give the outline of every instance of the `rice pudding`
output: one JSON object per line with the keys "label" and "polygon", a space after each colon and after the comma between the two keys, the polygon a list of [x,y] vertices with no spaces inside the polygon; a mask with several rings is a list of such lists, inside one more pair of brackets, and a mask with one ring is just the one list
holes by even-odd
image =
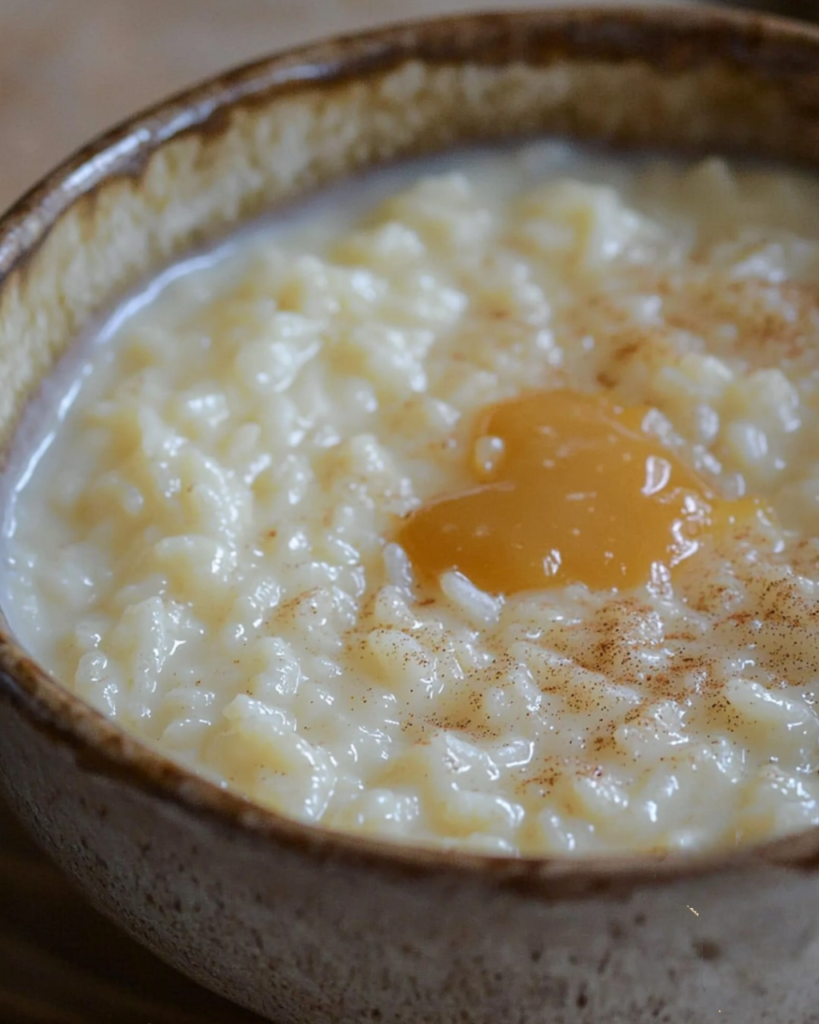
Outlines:
{"label": "rice pudding", "polygon": [[655,158],[621,159],[549,142],[502,152],[458,156],[365,179],[175,268],[126,306],[64,366],[51,421],[33,406],[40,437],[20,452],[6,526],[6,592],[11,624],[26,647],[75,693],[166,754],[269,808],[325,827],[503,854],[542,855],[695,849],[752,842],[819,824],[819,649],[812,630],[819,610],[819,185],[793,172],[733,167],[713,158],[689,167]]}

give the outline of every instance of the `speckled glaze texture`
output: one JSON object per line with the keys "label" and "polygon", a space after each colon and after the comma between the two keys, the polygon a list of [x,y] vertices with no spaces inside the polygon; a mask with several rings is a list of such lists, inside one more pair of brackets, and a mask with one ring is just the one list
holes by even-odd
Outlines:
{"label": "speckled glaze texture", "polygon": [[[488,859],[475,855],[409,850],[287,822],[172,766],[81,704],[2,634],[0,641],[0,783],[29,829],[101,908],[171,963],[207,986],[283,1024],[703,1024],[816,1024],[819,1020],[819,833],[719,855],[576,862]],[[819,164],[819,32],[780,23],[686,11],[614,11],[610,9],[468,18],[401,28],[315,47],[241,69],[150,112],[86,148],[29,194],[0,224],[0,435],[6,446],[25,403],[84,322],[138,280],[203,239],[216,235],[254,213],[362,167],[459,142],[551,130],[615,144],[653,144],[755,152]]]}

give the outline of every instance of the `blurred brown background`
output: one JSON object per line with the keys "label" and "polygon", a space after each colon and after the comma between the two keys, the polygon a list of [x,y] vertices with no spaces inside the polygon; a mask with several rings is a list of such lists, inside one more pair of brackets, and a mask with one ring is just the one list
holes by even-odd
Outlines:
{"label": "blurred brown background", "polygon": [[[0,0],[0,207],[4,208],[72,149],[128,114],[216,71],[308,39],[401,19],[466,10],[548,6],[549,0],[351,0]],[[189,985],[119,935],[115,929],[98,918],[34,850],[0,806],[0,1024],[240,1024],[253,1019]]]}

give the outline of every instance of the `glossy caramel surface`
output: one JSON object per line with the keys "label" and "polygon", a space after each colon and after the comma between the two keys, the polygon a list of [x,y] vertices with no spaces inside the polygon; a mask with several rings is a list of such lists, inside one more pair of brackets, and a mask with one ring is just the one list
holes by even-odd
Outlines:
{"label": "glossy caramel surface", "polygon": [[581,582],[592,588],[628,587],[642,584],[697,552],[700,539],[718,520],[729,519],[743,506],[717,498],[697,475],[644,429],[647,406],[623,407],[607,396],[559,390],[533,393],[492,406],[478,420],[473,451],[474,489],[433,500],[411,515],[401,529],[400,540],[420,575],[430,578],[452,569],[461,572],[482,590],[504,594]]}

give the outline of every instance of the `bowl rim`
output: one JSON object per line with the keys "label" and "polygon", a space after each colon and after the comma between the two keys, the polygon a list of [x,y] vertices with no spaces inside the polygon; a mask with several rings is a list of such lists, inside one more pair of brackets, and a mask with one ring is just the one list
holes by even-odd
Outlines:
{"label": "bowl rim", "polygon": [[[523,22],[561,32],[590,33],[639,55],[628,39],[643,32],[678,40],[692,36],[709,42],[709,53],[735,58],[739,49],[752,67],[788,74],[786,63],[795,57],[819,70],[819,29],[798,22],[737,11],[723,11],[687,6],[642,7],[618,5],[601,7],[570,6],[450,16],[389,25],[288,49],[218,74],[127,119],[76,151],[19,199],[0,220],[0,291],[31,259],[62,214],[81,198],[116,176],[137,177],[153,153],[169,141],[190,132],[218,131],[223,118],[239,105],[318,85],[329,85],[383,71],[415,57],[439,59],[449,37],[467,26],[477,37]],[[528,896],[551,900],[572,899],[674,883],[697,876],[756,871],[765,866],[812,871],[819,869],[819,825],[797,834],[742,847],[693,852],[612,854],[577,858],[564,855],[510,857],[400,843],[393,840],[331,830],[285,817],[195,774],[133,736],[72,693],[28,656],[4,625],[0,611],[0,693],[30,726],[66,749],[81,769],[121,782],[159,800],[173,810],[203,818],[216,827],[269,847],[277,846],[321,861],[332,860],[401,877],[436,874],[512,889]]]}

